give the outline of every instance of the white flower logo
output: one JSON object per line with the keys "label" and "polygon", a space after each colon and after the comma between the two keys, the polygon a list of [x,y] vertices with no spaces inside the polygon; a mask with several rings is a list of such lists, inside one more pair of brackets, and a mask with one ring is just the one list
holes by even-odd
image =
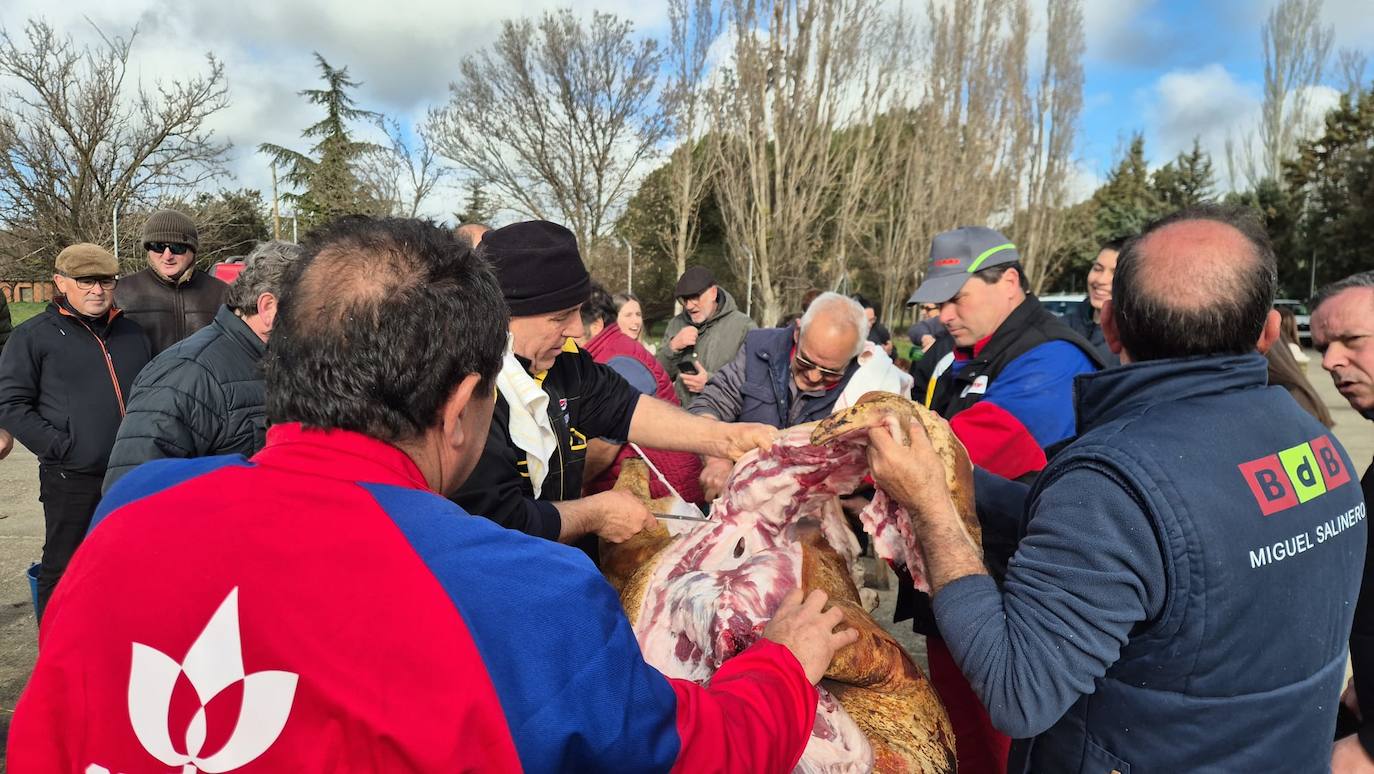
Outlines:
{"label": "white flower logo", "polygon": [[[148,753],[165,765],[182,767],[183,774],[217,774],[240,768],[260,756],[275,742],[284,727],[292,707],[298,674],[281,671],[263,671],[246,676],[243,664],[237,601],[238,587],[231,590],[187,652],[182,664],[147,644],[134,643],[128,697],[130,719],[137,738]],[[241,681],[243,685],[241,711],[229,739],[217,752],[205,758],[199,757],[207,735],[205,706],[227,687]],[[174,685],[184,671],[201,704],[184,731],[184,754],[177,752],[170,739],[169,716]]]}

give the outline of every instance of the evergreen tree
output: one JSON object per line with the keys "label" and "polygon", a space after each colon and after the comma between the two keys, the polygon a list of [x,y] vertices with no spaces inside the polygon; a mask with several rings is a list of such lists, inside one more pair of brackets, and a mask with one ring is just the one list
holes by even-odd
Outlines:
{"label": "evergreen tree", "polygon": [[1145,157],[1143,136],[1137,134],[1133,138],[1125,156],[1108,175],[1107,182],[1094,193],[1092,199],[1096,206],[1096,222],[1095,235],[1099,243],[1137,234],[1151,221],[1160,215],[1165,208],[1153,185]]}
{"label": "evergreen tree", "polygon": [[302,132],[302,136],[316,141],[310,150],[311,155],[273,144],[263,144],[258,147],[288,172],[282,177],[285,182],[303,189],[301,193],[283,195],[283,199],[294,203],[302,228],[309,229],[344,215],[385,213],[389,208],[372,196],[360,181],[355,165],[368,154],[386,152],[384,148],[373,143],[355,140],[349,131],[349,124],[360,120],[380,122],[380,114],[358,108],[349,92],[360,84],[348,77],[347,67],[335,69],[318,53],[314,53],[326,88],[302,90],[299,94],[325,110],[325,117]]}
{"label": "evergreen tree", "polygon": [[474,223],[490,224],[498,208],[486,193],[484,183],[477,181],[470,186],[464,209],[459,212],[455,212],[454,216],[459,224]]}
{"label": "evergreen tree", "polygon": [[1191,152],[1181,153],[1172,161],[1155,171],[1152,178],[1152,185],[1164,210],[1168,212],[1210,201],[1215,198],[1215,179],[1211,157],[1201,149],[1199,140],[1195,138]]}

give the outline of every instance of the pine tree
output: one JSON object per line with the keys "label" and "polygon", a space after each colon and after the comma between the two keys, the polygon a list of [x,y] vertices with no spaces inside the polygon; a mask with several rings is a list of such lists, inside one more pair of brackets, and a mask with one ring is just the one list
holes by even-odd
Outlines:
{"label": "pine tree", "polygon": [[1173,160],[1154,172],[1152,179],[1152,185],[1159,200],[1165,211],[1172,211],[1210,201],[1215,198],[1215,178],[1211,157],[1201,149],[1199,139],[1195,138],[1191,152],[1181,153]]}
{"label": "pine tree", "polygon": [[311,155],[273,144],[263,144],[258,147],[288,172],[282,177],[286,183],[304,189],[300,193],[286,194],[282,198],[294,203],[303,228],[312,228],[341,216],[353,214],[380,214],[389,209],[366,190],[355,171],[355,164],[367,154],[386,151],[374,143],[355,140],[349,132],[350,123],[358,121],[380,122],[380,114],[358,108],[349,92],[361,84],[349,78],[347,68],[334,68],[318,53],[314,54],[327,88],[303,90],[297,93],[325,109],[325,117],[302,132],[302,136],[316,141],[310,150]]}
{"label": "pine tree", "polygon": [[1126,155],[1108,175],[1108,181],[1094,193],[1092,200],[1097,204],[1096,233],[1099,242],[1136,235],[1148,224],[1162,213],[1164,206],[1153,186],[1145,157],[1143,136],[1138,134],[1133,137]]}

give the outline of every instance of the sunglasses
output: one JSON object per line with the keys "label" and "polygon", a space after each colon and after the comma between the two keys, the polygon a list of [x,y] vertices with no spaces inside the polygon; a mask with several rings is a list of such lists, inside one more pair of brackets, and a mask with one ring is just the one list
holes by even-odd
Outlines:
{"label": "sunglasses", "polygon": [[112,290],[116,287],[117,280],[113,278],[79,277],[81,278],[72,278],[78,288],[82,290],[92,290],[97,283],[105,290]]}
{"label": "sunglasses", "polygon": [[798,350],[794,356],[794,362],[797,368],[804,373],[814,370],[820,373],[822,380],[829,381],[837,381],[845,376],[845,372],[823,367],[816,364],[807,358]]}
{"label": "sunglasses", "polygon": [[151,252],[160,254],[168,250],[175,255],[182,255],[191,250],[190,246],[185,244],[164,242],[149,242],[144,245],[145,249]]}

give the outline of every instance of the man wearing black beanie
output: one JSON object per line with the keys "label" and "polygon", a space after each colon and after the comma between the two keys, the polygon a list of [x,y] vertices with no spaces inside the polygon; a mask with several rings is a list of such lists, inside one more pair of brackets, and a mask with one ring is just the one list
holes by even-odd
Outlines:
{"label": "man wearing black beanie", "polygon": [[592,533],[610,542],[623,542],[653,521],[643,503],[627,493],[612,491],[581,497],[587,439],[600,437],[655,448],[736,458],[757,446],[770,444],[777,430],[763,424],[726,424],[698,417],[634,389],[609,367],[598,364],[572,341],[583,334],[580,308],[590,295],[591,279],[582,261],[574,235],[567,228],[545,221],[526,221],[484,234],[478,253],[492,262],[510,312],[510,349],[496,381],[498,397],[483,455],[454,500],[470,513],[481,514],[509,528],[568,544]]}

